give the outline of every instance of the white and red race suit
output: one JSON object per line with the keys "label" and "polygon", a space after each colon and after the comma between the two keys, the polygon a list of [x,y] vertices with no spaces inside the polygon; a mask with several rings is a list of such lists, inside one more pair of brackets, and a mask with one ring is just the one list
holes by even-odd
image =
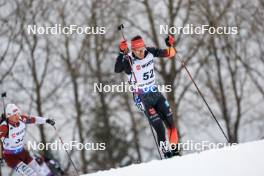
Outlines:
{"label": "white and red race suit", "polygon": [[3,143],[3,153],[14,154],[18,153],[23,150],[24,142],[24,138],[26,126],[26,124],[43,124],[45,123],[47,119],[42,117],[36,117],[24,115],[22,115],[20,116],[20,120],[19,122],[15,124],[4,122],[0,125],[0,137]]}
{"label": "white and red race suit", "polygon": [[0,126],[0,137],[2,141],[3,145],[3,155],[6,162],[8,166],[15,170],[17,173],[28,176],[32,176],[43,175],[41,174],[40,173],[40,167],[37,163],[30,155],[27,150],[24,149],[24,139],[26,127],[26,124],[42,124],[46,123],[47,118],[40,117],[36,117],[24,115],[20,115],[20,119],[17,123],[9,122],[7,118],[8,124],[5,120]]}

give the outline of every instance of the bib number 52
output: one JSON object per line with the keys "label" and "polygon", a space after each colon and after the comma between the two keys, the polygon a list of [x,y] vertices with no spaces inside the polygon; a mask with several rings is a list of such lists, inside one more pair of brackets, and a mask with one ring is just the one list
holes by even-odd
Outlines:
{"label": "bib number 52", "polygon": [[143,73],[143,80],[148,80],[148,79],[153,77],[154,75],[154,70],[152,69],[148,72]]}

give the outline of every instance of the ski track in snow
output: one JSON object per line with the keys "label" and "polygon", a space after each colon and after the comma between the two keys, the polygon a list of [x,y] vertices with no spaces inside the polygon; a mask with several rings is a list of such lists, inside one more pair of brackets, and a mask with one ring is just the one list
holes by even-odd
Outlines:
{"label": "ski track in snow", "polygon": [[126,167],[114,169],[111,169],[107,171],[99,171],[95,173],[83,175],[81,176],[149,176],[163,176],[167,175],[184,176],[251,176],[264,176],[264,140],[256,141],[224,148],[204,151],[200,153],[190,154],[180,157],[175,157],[170,159],[159,161],[160,160],[155,160],[147,163],[135,164]]}

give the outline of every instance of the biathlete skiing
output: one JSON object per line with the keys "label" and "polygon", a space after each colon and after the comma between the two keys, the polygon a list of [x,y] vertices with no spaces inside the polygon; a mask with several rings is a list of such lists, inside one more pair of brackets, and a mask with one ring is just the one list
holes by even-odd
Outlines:
{"label": "biathlete skiing", "polygon": [[[118,73],[125,72],[128,78],[130,84],[133,85],[133,97],[136,104],[140,110],[144,112],[153,128],[155,129],[157,135],[159,146],[163,153],[165,158],[169,158],[173,156],[179,155],[179,151],[177,146],[178,142],[178,134],[173,118],[173,114],[169,104],[165,97],[161,93],[158,89],[155,78],[154,61],[154,57],[164,57],[171,58],[176,55],[176,50],[173,46],[174,42],[174,38],[170,34],[165,40],[167,47],[166,49],[162,49],[151,47],[146,47],[144,41],[142,37],[138,35],[131,39],[131,53],[128,47],[127,41],[124,39],[120,41],[119,46],[120,51],[115,64],[115,72]],[[162,146],[161,143],[166,143],[166,129],[168,138],[170,144],[175,145],[175,147],[169,149]],[[164,126],[165,123],[166,128]]]}
{"label": "biathlete skiing", "polygon": [[[10,168],[14,169],[14,171],[23,176],[45,176],[41,172],[41,168],[37,162],[31,157],[29,153],[24,147],[24,138],[26,130],[26,124],[43,124],[47,123],[54,126],[56,121],[47,118],[34,116],[30,116],[22,114],[19,108],[14,104],[7,104],[5,111],[2,115],[2,121],[0,127],[0,137],[2,142],[3,156],[5,161]],[[51,172],[49,176],[53,175]]]}

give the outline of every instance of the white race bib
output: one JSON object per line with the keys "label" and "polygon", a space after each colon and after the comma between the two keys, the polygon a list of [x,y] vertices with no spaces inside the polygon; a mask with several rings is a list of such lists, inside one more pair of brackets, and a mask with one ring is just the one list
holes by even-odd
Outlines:
{"label": "white race bib", "polygon": [[[129,55],[132,59],[132,67],[134,74],[131,78],[131,74],[129,75],[128,76],[129,81],[132,81],[132,83],[136,82],[136,87],[142,89],[150,86],[155,85],[155,81],[154,62],[154,56],[150,53],[149,52],[145,58],[141,60],[137,59],[134,58],[131,53]],[[136,80],[134,77],[135,74]]]}
{"label": "white race bib", "polygon": [[15,127],[9,124],[9,130],[8,134],[9,134],[8,138],[5,138],[3,142],[3,148],[6,150],[17,150],[23,148],[24,144],[25,127],[25,123],[24,123],[20,121],[19,123],[20,123],[18,127]]}

